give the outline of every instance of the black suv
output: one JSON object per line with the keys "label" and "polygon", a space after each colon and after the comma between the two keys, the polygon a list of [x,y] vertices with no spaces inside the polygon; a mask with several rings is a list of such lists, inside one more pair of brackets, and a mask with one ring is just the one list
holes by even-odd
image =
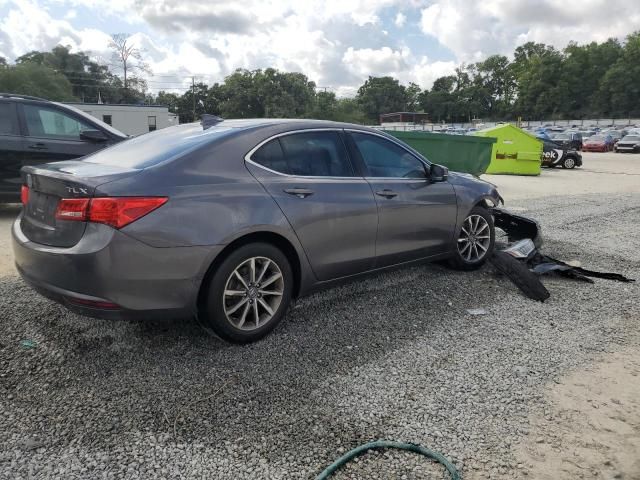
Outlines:
{"label": "black suv", "polygon": [[127,136],[112,127],[73,107],[30,96],[0,93],[0,201],[6,202],[19,201],[21,184],[20,169],[24,166],[81,157],[118,142],[125,140]]}
{"label": "black suv", "polygon": [[547,166],[552,168],[557,166],[561,166],[566,169],[571,169],[582,166],[582,155],[577,151],[573,149],[568,149],[564,146],[551,140],[543,140],[542,166]]}
{"label": "black suv", "polygon": [[565,131],[563,132],[555,132],[550,135],[551,140],[565,148],[571,150],[581,150],[582,148],[583,138],[581,133],[576,131]]}

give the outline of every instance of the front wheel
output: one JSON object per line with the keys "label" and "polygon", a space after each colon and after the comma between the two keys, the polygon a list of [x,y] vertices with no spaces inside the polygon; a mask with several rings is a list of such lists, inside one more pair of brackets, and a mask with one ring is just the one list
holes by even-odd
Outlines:
{"label": "front wheel", "polygon": [[482,266],[487,260],[493,252],[495,240],[495,231],[493,218],[487,209],[476,206],[468,214],[463,223],[458,236],[453,247],[454,253],[449,263],[453,268],[461,270],[473,270]]}
{"label": "front wheel", "polygon": [[275,246],[264,243],[251,243],[243,246],[232,252],[217,268],[209,285],[206,302],[206,309],[203,313],[203,320],[221,338],[234,343],[246,343],[258,340],[267,335],[281,320],[285,314],[291,299],[293,288],[293,276],[290,264],[286,256]]}

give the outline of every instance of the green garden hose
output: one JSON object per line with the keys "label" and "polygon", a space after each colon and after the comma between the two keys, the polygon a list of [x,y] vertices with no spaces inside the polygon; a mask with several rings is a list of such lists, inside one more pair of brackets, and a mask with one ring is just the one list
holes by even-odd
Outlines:
{"label": "green garden hose", "polygon": [[452,480],[460,480],[460,476],[456,469],[445,457],[438,453],[430,450],[417,444],[381,440],[372,442],[367,443],[351,450],[339,458],[316,477],[316,480],[325,480],[335,473],[337,470],[356,457],[372,449],[384,449],[389,448],[412,451],[423,455],[442,464],[451,476]]}

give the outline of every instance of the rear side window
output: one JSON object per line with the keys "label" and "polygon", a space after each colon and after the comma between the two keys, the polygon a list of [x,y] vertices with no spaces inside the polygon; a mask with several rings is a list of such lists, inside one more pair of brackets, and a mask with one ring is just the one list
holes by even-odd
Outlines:
{"label": "rear side window", "polygon": [[279,140],[277,138],[270,141],[261,147],[251,156],[251,160],[271,170],[281,173],[288,174],[289,170],[286,162],[284,156]]}
{"label": "rear side window", "polygon": [[23,108],[29,136],[80,139],[80,132],[93,129],[91,126],[57,110],[44,107],[24,104]]}
{"label": "rear side window", "polygon": [[14,135],[18,133],[17,119],[15,113],[15,107],[13,103],[7,102],[0,102],[0,135]]}
{"label": "rear side window", "polygon": [[343,177],[352,177],[354,173],[344,145],[338,133],[333,131],[311,131],[286,135],[270,141],[255,152],[250,159],[255,162],[265,167],[280,173],[298,176]]}

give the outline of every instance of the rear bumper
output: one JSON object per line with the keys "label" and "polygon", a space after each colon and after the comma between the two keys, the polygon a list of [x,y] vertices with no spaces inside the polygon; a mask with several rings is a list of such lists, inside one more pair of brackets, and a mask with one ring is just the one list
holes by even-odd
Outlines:
{"label": "rear bumper", "polygon": [[[165,317],[191,317],[196,311],[197,295],[205,273],[212,260],[221,250],[223,246],[159,248],[152,247],[105,225],[89,224],[83,237],[78,244],[70,248],[49,247],[29,241],[21,231],[19,218],[13,223],[12,238],[16,266],[19,273],[36,291],[78,313],[94,317],[114,319],[126,318],[139,319]],[[103,304],[115,304],[103,309]]]}

